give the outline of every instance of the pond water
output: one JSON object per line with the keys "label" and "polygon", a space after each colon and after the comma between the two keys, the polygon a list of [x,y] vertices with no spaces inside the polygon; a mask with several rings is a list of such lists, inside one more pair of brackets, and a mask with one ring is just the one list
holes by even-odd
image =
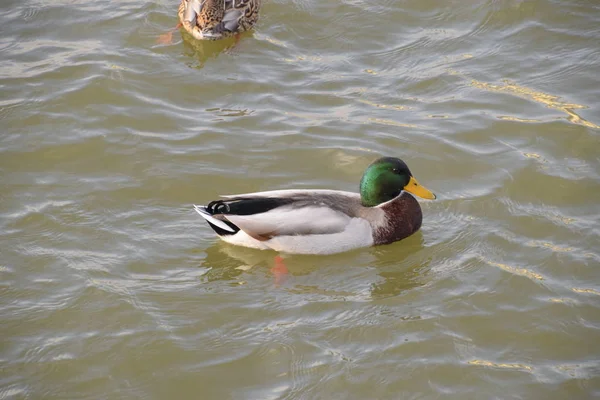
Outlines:
{"label": "pond water", "polygon": [[[1,32],[0,163],[2,187],[0,213],[0,363],[0,399],[198,398],[203,399],[584,399],[600,396],[600,4],[594,1],[538,0],[404,0],[265,0],[258,27],[238,41],[198,42],[176,30],[171,44],[157,44],[157,38],[177,24],[177,0],[126,1],[7,0],[0,7]],[[220,241],[192,208],[226,194],[287,188],[326,188],[356,191],[363,171],[370,162],[383,155],[404,158],[419,181],[439,196],[436,201],[421,201],[424,217],[421,231],[398,243],[328,256],[285,256],[286,276],[272,271],[276,253],[235,247]]]}

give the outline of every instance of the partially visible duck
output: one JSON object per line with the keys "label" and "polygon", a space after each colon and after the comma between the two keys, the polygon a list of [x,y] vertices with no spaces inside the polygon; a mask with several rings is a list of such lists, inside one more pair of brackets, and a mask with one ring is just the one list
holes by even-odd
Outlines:
{"label": "partially visible duck", "polygon": [[182,0],[178,12],[179,20],[184,29],[195,38],[201,40],[216,40],[249,30],[255,25],[258,20],[260,5],[260,0]]}

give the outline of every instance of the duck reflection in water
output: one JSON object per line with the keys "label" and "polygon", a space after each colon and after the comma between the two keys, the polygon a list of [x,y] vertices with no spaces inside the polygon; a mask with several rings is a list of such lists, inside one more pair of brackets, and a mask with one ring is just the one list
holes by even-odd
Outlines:
{"label": "duck reflection in water", "polygon": [[[231,38],[227,38],[219,41],[203,41],[195,40],[185,33],[182,34],[183,51],[186,56],[196,61],[197,62],[191,65],[194,68],[202,69],[208,60],[218,57],[221,53],[232,54],[239,49],[241,36],[253,36],[253,31],[250,31]],[[160,36],[155,43],[165,45],[172,44],[172,32]]]}
{"label": "duck reflection in water", "polygon": [[258,271],[268,269],[276,286],[292,288],[300,284],[303,292],[327,293],[338,296],[352,297],[354,295],[341,287],[348,287],[347,282],[327,284],[326,278],[319,285],[305,284],[302,278],[314,274],[318,274],[320,270],[328,268],[362,266],[376,272],[370,282],[361,282],[356,285],[367,285],[370,298],[392,297],[425,284],[430,270],[431,258],[426,258],[426,249],[423,245],[423,235],[419,232],[400,244],[394,244],[340,254],[325,256],[297,255],[278,255],[274,252],[249,249],[221,242],[217,242],[206,249],[206,257],[200,267],[211,269],[204,277],[207,282],[234,281],[236,285],[243,280],[243,275]]}

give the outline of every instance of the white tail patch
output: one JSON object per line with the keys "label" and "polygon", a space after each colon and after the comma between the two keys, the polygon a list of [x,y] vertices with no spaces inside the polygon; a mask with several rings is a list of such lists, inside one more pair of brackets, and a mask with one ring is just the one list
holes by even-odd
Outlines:
{"label": "white tail patch", "polygon": [[233,233],[235,233],[235,230],[234,230],[229,226],[222,221],[213,217],[210,213],[207,212],[204,206],[200,206],[194,205],[194,208],[201,216],[212,224],[226,231]]}

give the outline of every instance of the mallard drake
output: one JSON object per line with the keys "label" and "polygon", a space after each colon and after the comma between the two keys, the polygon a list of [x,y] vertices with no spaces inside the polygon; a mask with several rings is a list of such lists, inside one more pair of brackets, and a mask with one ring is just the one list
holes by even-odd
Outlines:
{"label": "mallard drake", "polygon": [[216,40],[249,30],[256,24],[259,14],[260,0],[182,0],[178,12],[179,19],[181,24],[187,32],[191,34],[194,38],[202,40]]}
{"label": "mallard drake", "polygon": [[360,183],[360,193],[332,190],[278,190],[226,196],[222,196],[223,200],[212,201],[206,206],[194,206],[195,210],[203,217],[222,240],[237,245],[260,249],[270,249],[285,253],[306,254],[332,254],[357,248],[390,243],[404,239],[418,230],[422,223],[422,212],[418,202],[410,193],[426,199],[436,199],[435,195],[417,182],[406,164],[398,158],[382,157],[370,164],[364,173]]}

